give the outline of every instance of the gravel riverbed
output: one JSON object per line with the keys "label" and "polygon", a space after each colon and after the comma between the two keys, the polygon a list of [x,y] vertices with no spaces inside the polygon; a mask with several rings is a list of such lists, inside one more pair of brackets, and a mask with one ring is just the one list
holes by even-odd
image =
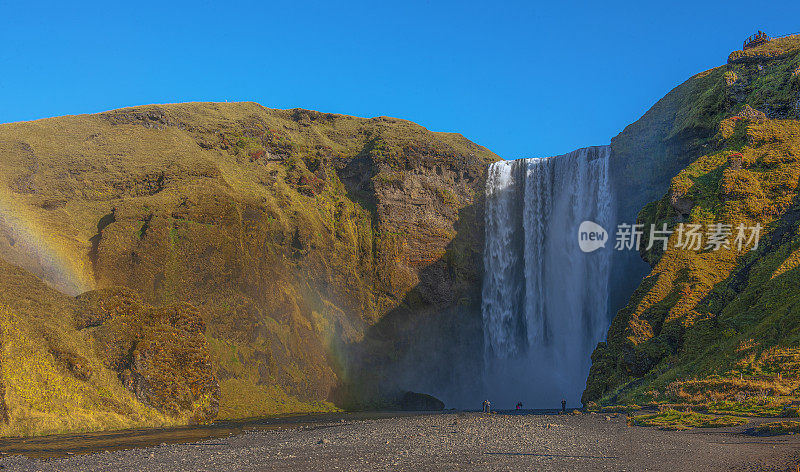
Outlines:
{"label": "gravel riverbed", "polygon": [[628,427],[623,414],[544,415],[486,415],[478,413],[445,413],[372,419],[342,419],[271,430],[245,431],[238,434],[190,443],[71,455],[47,460],[32,459],[21,455],[8,455],[0,458],[0,465],[6,470],[37,471],[215,471],[465,471],[655,471],[666,470],[695,471],[794,470],[800,462],[800,436],[755,437],[744,433],[760,420],[735,428],[664,431],[652,428]]}

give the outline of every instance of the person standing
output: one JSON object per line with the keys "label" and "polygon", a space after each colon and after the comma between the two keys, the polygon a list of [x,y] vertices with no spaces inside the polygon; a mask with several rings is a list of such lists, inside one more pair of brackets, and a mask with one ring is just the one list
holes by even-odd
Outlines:
{"label": "person standing", "polygon": [[564,414],[566,413],[566,400],[564,400],[562,399],[561,403],[562,407],[561,409],[561,413]]}

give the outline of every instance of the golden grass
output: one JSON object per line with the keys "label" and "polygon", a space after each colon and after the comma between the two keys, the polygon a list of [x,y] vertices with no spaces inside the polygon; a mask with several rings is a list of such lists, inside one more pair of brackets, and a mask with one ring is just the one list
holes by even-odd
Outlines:
{"label": "golden grass", "polygon": [[762,424],[756,427],[756,433],[766,435],[774,435],[793,434],[800,433],[800,421],[791,421],[771,422]]}
{"label": "golden grass", "polygon": [[[713,222],[762,227],[759,250],[733,247],[716,251],[697,251],[675,247],[675,233],[664,255],[653,255],[654,269],[611,327],[608,344],[603,349],[609,357],[603,365],[614,366],[622,372],[593,374],[621,386],[649,372],[647,381],[638,383],[635,388],[621,390],[616,402],[675,402],[721,405],[719,410],[771,416],[787,401],[795,398],[800,387],[800,355],[796,346],[800,340],[800,326],[795,313],[800,275],[796,261],[800,240],[794,237],[783,238],[766,252],[771,231],[784,226],[793,234],[797,221],[783,221],[800,199],[800,121],[770,119],[758,122],[739,121],[719,151],[698,158],[673,179],[670,193],[659,202],[646,208],[640,216],[643,222],[666,223],[673,229],[681,217],[671,205],[671,197],[688,198],[693,204],[688,223],[708,224]],[[773,399],[759,407],[741,404],[742,399],[755,397]],[[740,158],[742,169],[731,165],[733,153]],[[624,373],[639,368],[634,362],[642,362],[642,371],[633,376]],[[613,354],[623,348],[631,350],[634,354]]]}
{"label": "golden grass", "polygon": [[735,51],[730,54],[728,60],[731,63],[748,61],[767,60],[780,58],[793,53],[800,49],[800,35],[793,35],[774,39],[766,43],[749,49]]}
{"label": "golden grass", "polygon": [[601,406],[597,408],[597,411],[605,413],[610,413],[631,412],[640,409],[639,405],[631,403],[632,404],[618,405],[611,405]]}
{"label": "golden grass", "polygon": [[714,428],[738,426],[747,423],[747,419],[731,416],[716,416],[691,412],[683,412],[675,410],[667,410],[654,414],[634,416],[629,419],[629,425],[657,427],[662,429],[681,430],[696,428]]}
{"label": "golden grass", "polygon": [[[32,331],[29,320],[21,318],[4,307],[0,307],[0,336],[2,340],[2,362],[0,366],[0,376],[5,387],[5,402],[9,415],[9,421],[0,425],[0,436],[26,436],[140,427],[155,427],[168,426],[183,423],[186,419],[168,417],[138,402],[134,396],[122,386],[114,373],[103,367],[100,361],[87,353],[93,374],[88,382],[79,380],[59,366],[53,355],[42,342],[42,338]],[[71,339],[67,331],[62,339],[76,344],[87,340]]]}
{"label": "golden grass", "polygon": [[220,407],[220,417],[224,418],[237,419],[298,413],[327,412],[342,411],[330,402],[302,401],[288,394],[277,385],[256,385],[248,378],[243,379],[229,379],[220,381],[221,395],[228,400]]}

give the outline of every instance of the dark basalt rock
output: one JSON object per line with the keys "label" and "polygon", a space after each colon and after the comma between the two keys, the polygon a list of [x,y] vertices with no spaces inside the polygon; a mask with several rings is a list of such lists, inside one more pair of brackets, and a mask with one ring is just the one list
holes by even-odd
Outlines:
{"label": "dark basalt rock", "polygon": [[445,405],[442,401],[428,394],[412,392],[409,391],[404,393],[399,402],[401,410],[406,411],[442,411]]}

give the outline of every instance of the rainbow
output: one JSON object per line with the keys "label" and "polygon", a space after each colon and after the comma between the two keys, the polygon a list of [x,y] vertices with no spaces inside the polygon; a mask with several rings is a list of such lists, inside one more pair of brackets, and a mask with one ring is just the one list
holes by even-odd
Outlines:
{"label": "rainbow", "polygon": [[31,272],[52,287],[68,295],[73,296],[94,288],[94,282],[88,258],[84,255],[75,257],[82,252],[76,250],[77,240],[49,231],[33,217],[29,216],[32,212],[26,212],[23,205],[5,192],[0,192],[0,258]]}

